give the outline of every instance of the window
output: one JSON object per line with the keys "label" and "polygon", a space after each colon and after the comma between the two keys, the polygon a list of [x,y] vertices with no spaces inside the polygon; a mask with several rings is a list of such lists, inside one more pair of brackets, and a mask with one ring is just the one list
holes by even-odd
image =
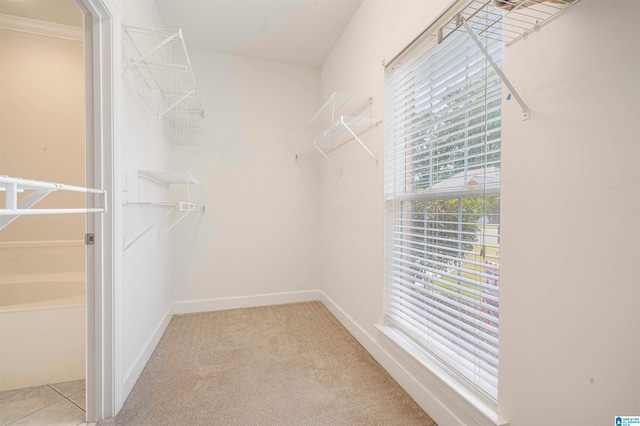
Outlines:
{"label": "window", "polygon": [[[420,41],[387,73],[385,103],[385,196],[386,322],[422,348],[425,354],[465,385],[491,403],[497,402],[499,303],[500,175],[501,119],[501,81],[475,43],[464,30],[454,32],[438,44],[435,34]],[[496,27],[490,36],[485,34],[481,41],[495,62],[500,64],[502,44]]]}

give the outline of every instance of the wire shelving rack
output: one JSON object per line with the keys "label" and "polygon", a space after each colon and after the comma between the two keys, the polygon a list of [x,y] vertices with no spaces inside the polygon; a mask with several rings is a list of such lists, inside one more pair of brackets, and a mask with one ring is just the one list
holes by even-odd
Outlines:
{"label": "wire shelving rack", "polygon": [[126,42],[128,63],[124,66],[124,73],[132,71],[138,94],[157,117],[163,120],[163,128],[166,136],[176,144],[189,145],[196,145],[200,143],[200,136],[203,132],[202,122],[204,111],[198,94],[190,60],[181,29],[170,29],[148,28],[123,23],[123,37]]}

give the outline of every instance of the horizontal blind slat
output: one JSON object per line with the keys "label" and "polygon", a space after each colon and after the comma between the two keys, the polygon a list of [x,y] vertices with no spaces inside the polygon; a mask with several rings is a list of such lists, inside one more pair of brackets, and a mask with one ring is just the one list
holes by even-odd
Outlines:
{"label": "horizontal blind slat", "polygon": [[[499,309],[499,218],[502,88],[500,78],[465,31],[454,31],[439,45],[430,37],[388,75],[385,84],[385,175],[383,183],[387,207],[385,237],[385,278],[387,290],[386,306],[387,318],[439,361],[451,369],[454,375],[493,401],[497,398]],[[496,27],[479,36],[492,58],[499,65],[502,60],[501,27]],[[501,11],[481,10],[473,21],[492,17]]]}

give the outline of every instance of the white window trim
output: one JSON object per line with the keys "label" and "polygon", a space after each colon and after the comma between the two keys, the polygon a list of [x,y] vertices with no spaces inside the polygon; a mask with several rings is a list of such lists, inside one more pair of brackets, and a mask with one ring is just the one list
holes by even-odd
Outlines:
{"label": "white window trim", "polygon": [[[506,421],[498,416],[496,403],[488,402],[480,397],[452,377],[450,373],[439,367],[419,345],[389,324],[376,324],[377,328],[387,337],[394,347],[400,348],[402,353],[409,356],[402,356],[403,360],[424,371],[424,376],[433,378],[434,374],[442,384],[442,389],[451,399],[457,408],[462,408],[465,413],[477,420],[477,424],[498,425],[509,425]],[[467,2],[466,0],[456,0],[450,6],[411,43],[390,61],[386,66],[389,71],[395,70],[396,66],[414,51],[419,50],[422,46],[422,41],[431,36],[443,22],[450,20],[452,16],[456,15]],[[463,194],[451,194],[456,198],[473,196],[467,192]],[[388,284],[385,277],[385,298],[388,298]],[[406,199],[420,199],[420,196],[406,195]],[[385,313],[388,301],[384,300]],[[388,218],[385,218],[385,227],[388,223]],[[402,201],[402,196],[394,201]],[[388,203],[385,210],[388,214]],[[385,263],[388,258],[385,254]],[[388,199],[386,193],[384,199]],[[466,424],[462,420],[460,424]]]}
{"label": "white window trim", "polygon": [[[452,411],[452,416],[459,418],[459,424],[467,426],[471,424],[485,426],[509,426],[509,422],[500,417],[495,406],[489,404],[467,388],[451,377],[451,375],[431,360],[417,344],[406,337],[401,332],[390,326],[382,324],[375,324],[376,328],[386,337],[393,346],[401,350],[398,353],[406,363],[411,366],[434,385],[444,394],[451,403],[447,404],[447,408]],[[441,398],[441,403],[446,403]],[[469,423],[471,418],[474,423]]]}

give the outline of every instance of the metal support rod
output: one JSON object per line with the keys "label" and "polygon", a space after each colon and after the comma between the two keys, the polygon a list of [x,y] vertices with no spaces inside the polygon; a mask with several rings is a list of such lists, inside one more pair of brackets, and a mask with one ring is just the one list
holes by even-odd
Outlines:
{"label": "metal support rod", "polygon": [[163,215],[157,220],[151,224],[146,228],[137,236],[127,244],[124,246],[123,251],[124,252],[136,242],[141,238],[155,226],[163,221],[165,217],[166,217],[173,212],[172,211],[175,209],[175,205],[174,208],[170,209]]}
{"label": "metal support rod", "polygon": [[460,14],[458,19],[462,19],[462,25],[470,37],[483,54],[493,69],[500,77],[503,83],[505,84],[520,106],[522,110],[522,120],[528,120],[530,117],[530,110],[529,108],[505,75],[493,60],[486,49],[479,40],[471,28]]}
{"label": "metal support rod", "polygon": [[168,232],[174,227],[188,215],[191,211],[192,210],[187,210],[176,220],[163,232],[167,233]]}
{"label": "metal support rod", "polygon": [[[171,207],[169,210],[155,221],[149,225],[140,233],[128,243],[124,247],[124,251],[125,251],[139,240],[152,229],[156,226],[160,224],[158,231],[158,239],[160,239],[161,235],[168,232],[187,216],[190,212],[204,212],[204,206],[184,202],[170,203],[159,203],[149,202],[144,204],[167,207]],[[165,218],[175,211],[185,212],[180,217],[172,222],[167,228],[163,230],[161,225]],[[125,205],[132,205],[136,203],[125,203]]]}
{"label": "metal support rod", "polygon": [[349,132],[353,137],[362,147],[375,161],[377,166],[378,162],[378,161],[374,154],[366,146],[351,128],[346,124],[344,120],[344,116],[342,116],[341,119],[341,123]]}
{"label": "metal support rod", "polygon": [[5,204],[6,209],[17,209],[17,183],[9,183],[6,185]]}
{"label": "metal support rod", "polygon": [[179,35],[179,33],[175,33],[168,37],[160,43],[138,58],[134,60],[131,60],[131,64],[125,67],[125,71],[131,68],[135,65],[143,61],[152,54],[160,49]]}
{"label": "metal support rod", "polygon": [[320,153],[332,166],[338,170],[338,172],[342,173],[341,169],[319,148],[314,141],[313,146],[313,147],[317,149]]}
{"label": "metal support rod", "polygon": [[[21,212],[29,208],[34,205],[52,191],[48,190],[38,190],[28,195],[19,202],[14,205],[13,202],[16,201],[16,196],[11,197],[12,190],[9,186],[14,185],[18,186],[16,184],[7,184],[7,189],[5,197],[6,210],[0,209],[0,230],[4,228],[20,216],[19,212]],[[13,205],[13,208],[9,207]]]}
{"label": "metal support rod", "polygon": [[175,102],[158,115],[160,117],[164,116],[167,113],[174,108],[184,100],[189,97],[195,94],[195,90],[191,90],[185,94],[181,97]]}
{"label": "metal support rod", "polygon": [[296,153],[295,160],[297,162],[300,157],[311,149],[314,148],[314,144],[312,142],[312,144],[308,146],[303,150],[297,154]]}
{"label": "metal support rod", "polygon": [[187,177],[186,188],[187,188],[188,200],[189,204],[191,204],[191,195],[189,179]]}

